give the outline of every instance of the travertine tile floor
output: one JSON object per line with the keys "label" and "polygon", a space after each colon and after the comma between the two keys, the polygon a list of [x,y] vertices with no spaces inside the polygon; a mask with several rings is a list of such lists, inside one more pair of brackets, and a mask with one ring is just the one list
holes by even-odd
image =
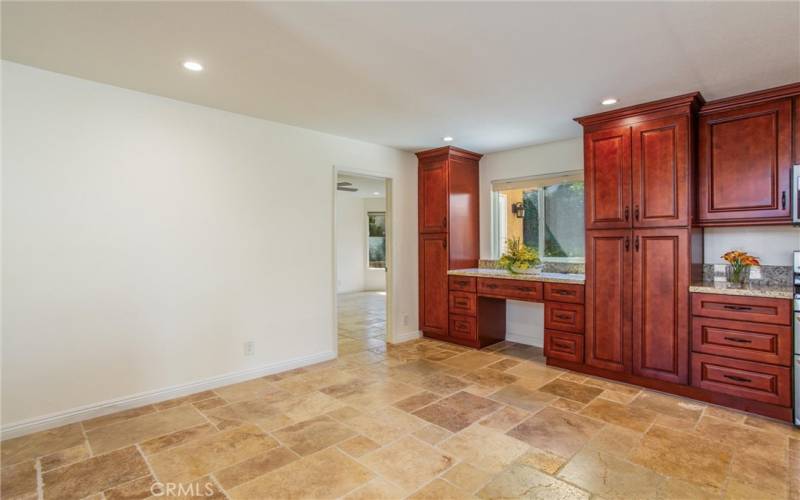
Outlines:
{"label": "travertine tile floor", "polygon": [[[154,483],[176,483],[196,493],[222,498],[518,498],[732,498],[755,499],[800,498],[800,431],[774,421],[544,366],[541,349],[506,342],[480,352],[424,339],[395,346],[360,349],[348,347],[337,360],[2,442],[2,498],[147,498]],[[345,346],[381,336],[370,337],[373,318],[358,318],[355,306],[350,319],[363,324],[341,338]]]}

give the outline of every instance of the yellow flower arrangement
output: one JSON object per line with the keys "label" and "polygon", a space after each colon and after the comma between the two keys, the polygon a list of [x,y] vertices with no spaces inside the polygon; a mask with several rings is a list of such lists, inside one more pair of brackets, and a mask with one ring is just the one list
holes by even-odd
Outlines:
{"label": "yellow flower arrangement", "polygon": [[498,261],[498,264],[506,269],[512,274],[516,274],[540,263],[538,252],[534,249],[525,245],[519,238],[511,238],[506,240],[506,251]]}

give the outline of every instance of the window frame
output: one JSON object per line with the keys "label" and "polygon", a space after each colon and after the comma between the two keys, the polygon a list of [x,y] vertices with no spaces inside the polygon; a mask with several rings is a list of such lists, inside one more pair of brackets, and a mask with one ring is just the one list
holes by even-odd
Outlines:
{"label": "window frame", "polygon": [[[367,270],[373,270],[377,271],[380,270],[387,271],[386,254],[386,211],[367,211],[366,215],[366,242]],[[384,233],[383,237],[384,241],[384,257],[383,266],[379,267],[373,267],[370,255],[370,216],[374,215],[379,215],[383,216],[383,223]]]}
{"label": "window frame", "polygon": [[[526,189],[521,186],[527,183],[536,185],[529,188],[537,190],[539,223],[540,228],[545,228],[546,222],[545,187],[571,182],[585,182],[583,170],[576,170],[519,178],[491,181],[491,243],[492,259],[497,260],[503,254],[505,237],[507,233],[507,203],[500,202],[500,197],[507,197],[503,192],[513,188],[508,187],[504,189],[495,189],[502,186],[519,186],[519,189]],[[547,257],[540,253],[541,262],[585,264],[585,248],[584,246],[584,257]],[[546,231],[540,229],[539,234],[538,249],[545,249],[545,243]]]}

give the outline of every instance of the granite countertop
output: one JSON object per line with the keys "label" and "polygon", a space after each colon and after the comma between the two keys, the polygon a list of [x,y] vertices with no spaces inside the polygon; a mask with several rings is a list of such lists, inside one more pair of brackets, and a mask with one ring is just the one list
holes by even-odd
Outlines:
{"label": "granite countertop", "polygon": [[693,282],[690,287],[690,292],[730,295],[787,299],[794,299],[793,287],[784,285],[761,285],[751,284],[741,288],[732,288],[725,282],[703,281],[701,282]]}
{"label": "granite countertop", "polygon": [[585,284],[585,275],[581,274],[547,273],[546,272],[535,274],[512,274],[508,271],[503,269],[474,268],[453,270],[448,271],[448,275],[492,278],[509,279],[530,281],[575,284]]}

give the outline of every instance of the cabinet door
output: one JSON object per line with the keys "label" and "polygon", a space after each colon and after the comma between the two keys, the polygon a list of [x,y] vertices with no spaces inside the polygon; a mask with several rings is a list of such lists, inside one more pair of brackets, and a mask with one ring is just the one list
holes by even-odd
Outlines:
{"label": "cabinet door", "polygon": [[689,345],[688,322],[689,297],[688,293],[689,259],[689,234],[687,229],[646,229],[633,231],[633,298],[632,351],[633,373],[640,376],[682,384],[688,383],[688,353]]}
{"label": "cabinet door", "polygon": [[419,264],[420,328],[424,333],[439,336],[446,336],[448,328],[448,278],[447,274],[448,264],[447,234],[421,234],[419,242],[420,247]]}
{"label": "cabinet door", "polygon": [[586,229],[623,228],[631,226],[631,211],[630,162],[631,158],[630,135],[630,127],[606,129],[584,134],[586,217]]}
{"label": "cabinet door", "polygon": [[448,200],[447,159],[422,163],[419,167],[419,184],[418,188],[419,194],[419,231],[423,233],[441,233],[447,231]]}
{"label": "cabinet door", "polygon": [[733,110],[708,114],[701,117],[699,127],[699,140],[698,215],[701,222],[711,225],[715,223],[780,222],[790,220],[790,184],[792,129],[792,100],[788,98]]}
{"label": "cabinet door", "polygon": [[681,115],[637,123],[632,128],[632,218],[634,227],[672,227],[689,225],[689,191],[688,162],[690,151],[688,117]]}
{"label": "cabinet door", "polygon": [[631,230],[596,230],[586,232],[585,337],[585,361],[587,365],[614,371],[625,372],[630,371],[631,284]]}

